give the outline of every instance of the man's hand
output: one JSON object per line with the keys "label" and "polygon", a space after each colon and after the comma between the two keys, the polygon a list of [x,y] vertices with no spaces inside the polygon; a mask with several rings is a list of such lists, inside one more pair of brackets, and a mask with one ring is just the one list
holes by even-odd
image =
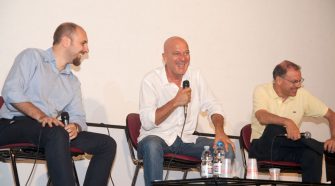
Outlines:
{"label": "man's hand", "polygon": [[22,102],[20,103],[12,103],[12,104],[17,110],[34,119],[38,121],[44,128],[47,124],[49,127],[56,126],[60,126],[64,127],[64,125],[62,122],[55,118],[47,116],[45,113],[33,104],[30,102]]}
{"label": "man's hand", "polygon": [[224,118],[223,117],[221,114],[213,114],[211,117],[211,119],[215,127],[215,137],[214,141],[213,148],[216,148],[217,142],[220,141],[224,144],[226,152],[227,150],[228,152],[229,145],[230,143],[232,147],[235,152],[235,148],[234,144],[225,133],[223,129]]}
{"label": "man's hand", "polygon": [[177,95],[172,99],[164,105],[159,108],[156,109],[155,118],[155,123],[156,125],[160,125],[175,109],[181,106],[187,105],[190,102],[191,98],[191,89],[189,88],[184,88],[186,89],[180,88],[179,89]]}
{"label": "man's hand", "polygon": [[228,149],[229,143],[231,145],[234,151],[235,151],[235,146],[234,144],[229,138],[226,134],[222,133],[219,134],[218,132],[215,136],[213,148],[216,148],[217,142],[220,141],[224,144],[225,150],[228,151]]}
{"label": "man's hand", "polygon": [[333,138],[335,137],[331,138],[325,141],[324,144],[324,150],[329,151],[327,152],[334,153],[335,151],[335,138]]}
{"label": "man's hand", "polygon": [[183,88],[181,87],[178,92],[174,99],[175,99],[175,104],[179,106],[187,105],[191,100],[191,88]]}
{"label": "man's hand", "polygon": [[53,125],[57,126],[61,126],[64,127],[64,124],[56,118],[45,116],[42,117],[37,120],[43,125],[41,126],[45,127],[47,125],[50,127],[54,126]]}
{"label": "man's hand", "polygon": [[256,119],[262,124],[266,124],[264,125],[271,124],[277,124],[282,126],[286,128],[287,136],[287,138],[293,140],[297,140],[301,138],[300,131],[296,124],[295,125],[294,121],[288,118],[282,117],[271,113],[266,110],[262,109],[259,110],[255,112]]}
{"label": "man's hand", "polygon": [[300,139],[301,137],[300,131],[296,124],[291,120],[289,119],[288,118],[285,125],[287,134],[287,138],[295,141],[296,140]]}
{"label": "man's hand", "polygon": [[72,123],[68,124],[67,127],[66,125],[64,129],[69,133],[69,136],[70,140],[71,140],[77,137],[78,133],[78,129],[76,124]]}
{"label": "man's hand", "polygon": [[335,112],[330,109],[328,109],[328,110],[324,117],[328,120],[329,124],[330,131],[331,137],[331,138],[325,141],[324,146],[324,150],[329,151],[327,152],[334,153],[335,151]]}

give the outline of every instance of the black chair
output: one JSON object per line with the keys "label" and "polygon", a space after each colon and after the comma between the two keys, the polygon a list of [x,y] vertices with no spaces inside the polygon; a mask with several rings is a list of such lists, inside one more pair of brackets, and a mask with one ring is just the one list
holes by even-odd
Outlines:
{"label": "black chair", "polygon": [[[10,162],[12,166],[13,175],[15,183],[16,186],[20,185],[19,177],[16,164],[17,163],[17,159],[44,160],[45,160],[45,157],[44,150],[40,148],[40,149],[35,145],[31,143],[16,143],[12,144],[8,144],[1,146],[0,147],[0,161],[6,162]],[[80,150],[81,149],[70,147],[71,155],[74,157],[81,155],[86,154]],[[75,166],[74,160],[72,159],[73,168],[73,172],[76,179],[76,184],[79,186],[79,181],[77,173]],[[0,96],[0,109],[2,105],[3,105],[4,101],[2,96]],[[51,185],[51,181],[50,176],[47,185]]]}
{"label": "black chair", "polygon": [[[131,157],[134,164],[136,166],[134,175],[132,181],[132,186],[136,184],[137,177],[138,175],[139,169],[143,167],[143,161],[135,156],[135,152],[137,149],[138,143],[137,139],[140,133],[141,123],[140,119],[139,114],[135,113],[131,113],[127,115],[126,122],[126,127],[125,131]],[[164,163],[163,165],[164,169],[167,169],[170,162],[169,170],[176,170],[184,172],[183,177],[183,179],[186,179],[188,171],[193,170],[201,171],[200,170],[200,168],[201,160],[190,156],[171,153],[166,153],[168,154],[164,154]]]}
{"label": "black chair", "polygon": [[[281,172],[300,173],[301,173],[301,166],[300,164],[295,162],[281,161],[258,160],[257,161],[258,171],[261,172],[268,172],[270,167],[271,168],[280,168]],[[244,168],[245,168],[244,177],[246,178],[247,169],[246,156],[245,152],[249,152],[251,144],[250,140],[251,138],[251,124],[247,124],[241,129],[240,134],[240,145],[243,164]]]}

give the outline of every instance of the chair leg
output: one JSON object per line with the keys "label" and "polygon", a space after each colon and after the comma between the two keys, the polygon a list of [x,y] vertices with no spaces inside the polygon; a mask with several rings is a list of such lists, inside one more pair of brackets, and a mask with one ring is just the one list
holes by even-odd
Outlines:
{"label": "chair leg", "polygon": [[185,180],[187,178],[188,170],[184,170],[186,171],[182,171],[184,172],[183,176],[183,180]]}
{"label": "chair leg", "polygon": [[164,180],[168,180],[169,175],[170,171],[171,170],[167,169],[166,172],[165,178],[163,177]]}
{"label": "chair leg", "polygon": [[246,180],[247,172],[247,162],[244,149],[241,149],[241,154],[244,170],[244,177]]}
{"label": "chair leg", "polygon": [[11,148],[10,151],[10,156],[11,160],[12,168],[13,171],[15,184],[16,186],[20,186],[20,184],[17,168],[16,163],[16,159],[15,154],[12,150]]}
{"label": "chair leg", "polygon": [[51,186],[52,185],[50,176],[48,176],[48,179],[47,186]]}
{"label": "chair leg", "polygon": [[76,181],[75,179],[77,186],[80,186],[78,176],[76,169],[74,160],[72,159],[73,170],[74,174]]}
{"label": "chair leg", "polygon": [[133,177],[131,186],[135,186],[137,179],[137,175],[138,177],[139,170],[141,166],[139,165],[137,165],[135,170],[134,175]]}

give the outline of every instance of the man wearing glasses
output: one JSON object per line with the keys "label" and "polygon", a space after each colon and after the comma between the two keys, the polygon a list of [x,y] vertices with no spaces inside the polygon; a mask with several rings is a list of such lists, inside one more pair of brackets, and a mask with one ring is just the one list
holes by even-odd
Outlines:
{"label": "man wearing glasses", "polygon": [[[274,68],[273,75],[273,82],[256,87],[253,97],[252,134],[252,140],[250,152],[250,157],[256,158],[260,160],[289,161],[300,163],[302,166],[302,182],[316,183],[321,181],[323,150],[327,151],[331,153],[335,153],[335,113],[322,102],[307,91],[301,86],[304,80],[301,75],[300,67],[289,61],[283,61]],[[313,139],[307,139],[301,134],[299,128],[301,124],[301,119],[306,116],[313,117],[323,117],[327,119],[329,123],[331,138],[323,143],[317,141]]]}

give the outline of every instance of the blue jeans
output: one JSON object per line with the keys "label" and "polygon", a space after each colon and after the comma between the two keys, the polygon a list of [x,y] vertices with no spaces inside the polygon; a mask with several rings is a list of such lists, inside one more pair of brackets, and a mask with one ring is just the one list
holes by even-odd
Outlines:
{"label": "blue jeans", "polygon": [[[152,181],[157,180],[163,180],[163,163],[164,159],[163,155],[166,153],[174,153],[192,156],[201,159],[201,155],[203,150],[204,150],[204,146],[210,146],[211,151],[214,152],[212,147],[215,140],[203,137],[198,137],[195,143],[185,143],[178,137],[172,145],[168,146],[163,139],[155,135],[151,135],[146,137],[139,142],[138,149],[138,158],[143,159],[144,167],[144,177],[146,186],[150,186]],[[229,158],[234,159],[235,155],[233,151],[231,146],[229,146],[229,150],[226,153],[226,157]]]}
{"label": "blue jeans", "polygon": [[85,152],[93,155],[88,168],[83,186],[107,185],[110,171],[112,166],[116,151],[116,143],[114,139],[107,135],[81,131],[76,138],[69,143],[69,136],[63,127],[56,126],[50,127],[42,127],[42,125],[35,120],[26,117],[22,117],[19,119],[10,120],[4,119],[0,119],[0,145],[4,145],[14,143],[29,142],[38,145],[45,150],[46,160],[49,174],[51,178],[53,185],[58,186],[71,186],[75,185],[75,179],[74,179],[71,159],[70,146],[78,148]]}

